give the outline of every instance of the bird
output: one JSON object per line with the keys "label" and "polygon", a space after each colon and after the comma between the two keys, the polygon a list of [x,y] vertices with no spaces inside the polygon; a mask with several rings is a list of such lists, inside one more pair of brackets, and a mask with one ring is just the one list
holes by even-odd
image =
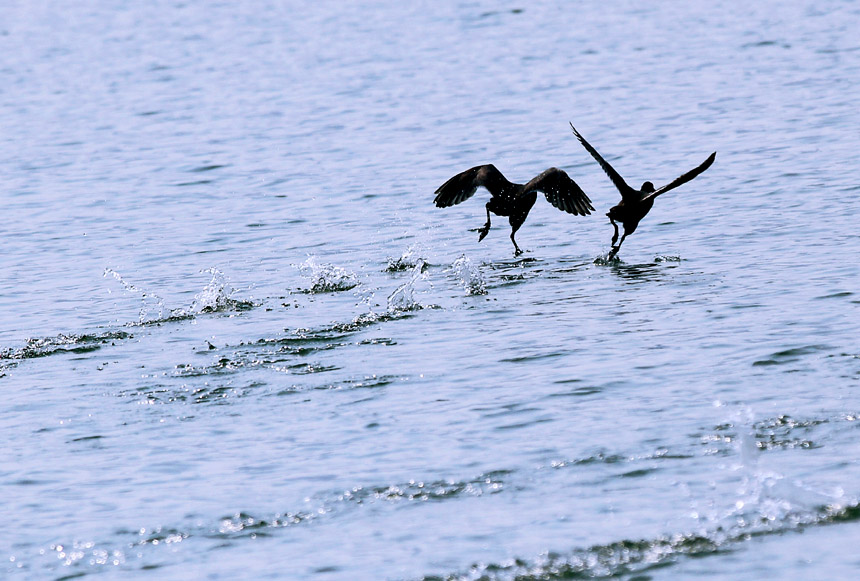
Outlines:
{"label": "bird", "polygon": [[479,187],[483,187],[490,192],[492,198],[486,203],[487,221],[479,230],[479,243],[487,236],[491,226],[490,212],[500,216],[507,216],[512,230],[510,237],[515,249],[515,257],[523,253],[515,239],[515,234],[525,221],[537,198],[537,192],[543,192],[550,203],[558,209],[574,215],[589,215],[594,209],[589,198],[577,184],[563,170],[553,167],[546,170],[525,184],[511,183],[492,163],[473,167],[452,177],[436,190],[434,202],[437,207],[444,208],[458,204],[472,197]]}
{"label": "bird", "polygon": [[[599,164],[622,195],[622,201],[610,209],[607,215],[614,228],[614,234],[612,240],[612,248],[606,260],[612,260],[618,252],[625,238],[635,231],[640,221],[646,216],[653,206],[656,197],[675,188],[693,179],[706,170],[714,163],[716,152],[712,153],[703,163],[672,181],[656,190],[652,182],[646,180],[638,191],[627,184],[617,171],[600,155],[570,123],[573,132],[580,142]],[[616,221],[621,222],[624,228],[624,235],[618,241],[619,231]]]}

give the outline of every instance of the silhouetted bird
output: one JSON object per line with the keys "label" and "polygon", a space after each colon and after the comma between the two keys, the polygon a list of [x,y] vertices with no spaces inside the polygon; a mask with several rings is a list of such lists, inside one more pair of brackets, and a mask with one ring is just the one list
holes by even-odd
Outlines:
{"label": "silhouetted bird", "polygon": [[[576,136],[588,152],[592,155],[612,181],[621,194],[622,200],[619,204],[611,208],[607,214],[615,230],[612,240],[612,249],[607,258],[612,259],[617,253],[626,236],[633,233],[641,220],[646,216],[652,207],[656,197],[691,180],[709,168],[715,160],[716,152],[712,153],[701,165],[677,178],[668,184],[656,190],[650,181],[644,182],[638,191],[629,186],[607,161],[592,147],[574,127],[571,122],[571,128]],[[617,245],[619,232],[616,220],[621,222],[624,227],[624,233]]]}
{"label": "silhouetted bird", "polygon": [[537,198],[537,191],[543,192],[550,203],[557,208],[574,215],[589,215],[594,208],[590,200],[578,185],[562,170],[555,168],[549,168],[524,185],[509,182],[494,165],[488,164],[474,167],[452,177],[434,192],[436,196],[434,201],[437,207],[443,208],[458,204],[468,199],[482,186],[490,192],[492,197],[486,205],[487,223],[479,229],[479,243],[488,233],[491,225],[490,212],[500,216],[508,216],[512,231],[510,236],[515,248],[515,256],[522,253],[515,240],[515,234],[525,221]]}

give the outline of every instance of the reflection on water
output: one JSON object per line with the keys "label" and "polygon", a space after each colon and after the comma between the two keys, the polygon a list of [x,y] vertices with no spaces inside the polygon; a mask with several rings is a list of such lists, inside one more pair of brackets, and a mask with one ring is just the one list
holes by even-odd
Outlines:
{"label": "reflection on water", "polygon": [[623,262],[617,262],[609,265],[613,273],[630,282],[656,282],[665,279],[667,269],[671,270],[673,265],[665,265],[658,262],[647,264],[627,264]]}

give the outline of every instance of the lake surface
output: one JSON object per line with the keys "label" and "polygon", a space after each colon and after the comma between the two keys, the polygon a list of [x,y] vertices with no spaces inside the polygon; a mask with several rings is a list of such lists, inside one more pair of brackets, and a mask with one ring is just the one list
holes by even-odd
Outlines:
{"label": "lake surface", "polygon": [[[850,2],[553,3],[465,2],[96,2],[6,2],[0,13],[0,168],[3,208],[0,224],[0,434],[0,576],[5,578],[302,579],[536,579],[618,577],[630,579],[855,578],[860,567],[860,181],[860,7]],[[492,162],[511,180],[523,183],[551,165],[564,169],[588,193],[598,211],[588,217],[570,217],[540,199],[516,239],[526,253],[515,258],[505,218],[478,244],[487,192],[451,209],[434,208],[432,192],[455,172]],[[716,164],[695,180],[660,198],[614,261],[606,261],[612,230],[604,213],[620,199],[615,188],[570,132],[569,121],[637,188],[645,179],[663,185],[717,151]]]}

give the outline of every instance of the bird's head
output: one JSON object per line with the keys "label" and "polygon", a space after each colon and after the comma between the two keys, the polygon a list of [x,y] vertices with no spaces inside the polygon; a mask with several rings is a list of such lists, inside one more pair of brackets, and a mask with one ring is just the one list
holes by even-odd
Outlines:
{"label": "bird's head", "polygon": [[654,185],[649,181],[647,181],[642,184],[641,191],[641,193],[646,194],[653,193],[655,190]]}

